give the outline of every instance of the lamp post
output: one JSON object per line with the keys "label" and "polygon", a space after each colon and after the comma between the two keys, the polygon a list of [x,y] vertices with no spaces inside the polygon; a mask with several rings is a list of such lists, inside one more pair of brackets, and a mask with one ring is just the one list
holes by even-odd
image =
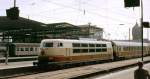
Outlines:
{"label": "lamp post", "polygon": [[143,61],[143,1],[141,0],[141,44],[142,42],[141,50],[142,52],[141,55],[142,53],[141,57],[142,59],[141,60]]}
{"label": "lamp post", "polygon": [[10,40],[10,35],[9,37],[10,34],[8,30],[7,34],[8,38],[7,36],[6,48],[7,48],[5,55],[6,59],[5,58],[5,63],[7,66],[8,62],[9,50]]}

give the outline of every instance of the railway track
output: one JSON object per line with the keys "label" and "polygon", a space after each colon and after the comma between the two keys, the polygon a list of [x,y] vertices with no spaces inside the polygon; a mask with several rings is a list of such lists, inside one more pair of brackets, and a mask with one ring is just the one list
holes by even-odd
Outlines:
{"label": "railway track", "polygon": [[[0,70],[0,79],[5,79],[19,77],[30,75],[39,74],[37,73],[51,72],[59,70],[63,70],[64,69],[65,71],[66,68],[70,68],[84,66],[89,64],[84,64],[86,65],[80,65],[76,66],[78,65],[69,66],[65,65],[64,67],[60,67],[56,66],[57,67],[51,66],[44,66],[44,65],[40,67],[36,66],[32,66],[24,67],[16,68],[8,69]],[[118,68],[114,68],[111,70],[115,71],[113,70],[118,70]],[[131,66],[135,66],[135,64],[133,65],[128,64]],[[144,62],[149,62],[150,60],[148,60]],[[108,63],[102,63],[105,64],[111,64],[107,62]],[[119,69],[123,68],[125,67],[121,67]],[[113,61],[112,63],[114,63]]]}
{"label": "railway track", "polygon": [[73,63],[60,64],[58,65],[59,64],[55,65],[48,64],[50,65],[44,64],[46,65],[41,65],[40,67],[38,66],[32,66],[22,67],[16,68],[6,69],[0,70],[0,79],[4,79],[17,77],[21,76],[32,75],[34,74],[48,72],[53,71],[60,70],[64,69],[77,67],[90,65],[97,64],[107,63],[111,61],[100,61],[98,62],[92,61],[90,62],[85,62],[81,64],[81,62]]}
{"label": "railway track", "polygon": [[79,64],[81,65],[78,64],[78,66],[76,65],[70,65],[70,64],[58,66],[59,65],[56,66],[52,65],[54,66],[47,65],[43,65],[39,67],[38,66],[34,66],[22,67],[18,68],[4,69],[0,70],[0,79],[4,79],[13,78],[21,76],[31,75],[41,73],[53,71],[64,69],[68,68],[72,68],[77,66],[77,67],[81,66],[90,65],[90,63],[88,64],[83,64],[85,65],[81,64],[83,65]]}

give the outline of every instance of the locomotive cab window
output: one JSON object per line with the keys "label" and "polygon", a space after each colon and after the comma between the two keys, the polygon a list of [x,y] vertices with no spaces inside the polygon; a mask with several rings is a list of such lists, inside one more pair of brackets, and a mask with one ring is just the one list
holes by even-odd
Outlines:
{"label": "locomotive cab window", "polygon": [[44,43],[43,46],[46,47],[53,47],[53,43]]}
{"label": "locomotive cab window", "polygon": [[58,43],[58,47],[63,47],[63,43]]}
{"label": "locomotive cab window", "polygon": [[63,45],[63,43],[60,43],[60,47],[64,46]]}

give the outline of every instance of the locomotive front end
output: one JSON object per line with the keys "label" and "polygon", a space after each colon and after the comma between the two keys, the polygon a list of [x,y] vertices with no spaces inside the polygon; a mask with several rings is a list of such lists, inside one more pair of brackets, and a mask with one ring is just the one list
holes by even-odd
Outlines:
{"label": "locomotive front end", "polygon": [[52,51],[51,51],[53,48],[53,43],[51,42],[42,42],[40,46],[40,53],[38,57],[38,62],[41,62],[39,63],[44,62],[53,62],[54,60],[53,61],[53,56],[51,55]]}

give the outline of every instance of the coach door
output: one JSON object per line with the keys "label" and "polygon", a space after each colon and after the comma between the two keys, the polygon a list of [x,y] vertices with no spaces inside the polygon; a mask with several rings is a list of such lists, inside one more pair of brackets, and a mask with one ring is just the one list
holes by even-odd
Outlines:
{"label": "coach door", "polygon": [[68,48],[66,48],[66,56],[70,56],[70,49]]}

